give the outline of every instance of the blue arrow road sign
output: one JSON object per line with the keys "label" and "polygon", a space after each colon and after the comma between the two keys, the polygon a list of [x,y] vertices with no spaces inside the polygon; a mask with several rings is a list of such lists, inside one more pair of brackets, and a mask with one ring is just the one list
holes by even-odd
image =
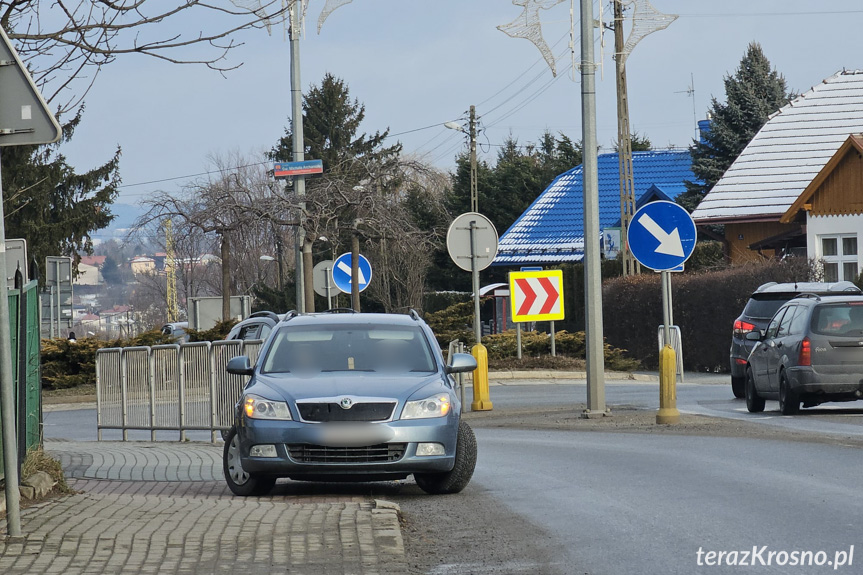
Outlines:
{"label": "blue arrow road sign", "polygon": [[[351,293],[351,274],[352,260],[351,253],[349,252],[339,256],[335,261],[332,272],[333,281],[336,287],[345,293]],[[368,285],[372,276],[372,271],[371,266],[367,258],[360,254],[359,257],[359,277],[358,279],[359,291],[363,291]]]}
{"label": "blue arrow road sign", "polygon": [[636,259],[647,268],[659,271],[671,270],[680,266],[689,258],[696,244],[696,227],[689,213],[681,206],[673,202],[665,201],[657,201],[646,204],[636,211],[629,226],[627,237],[629,248]]}

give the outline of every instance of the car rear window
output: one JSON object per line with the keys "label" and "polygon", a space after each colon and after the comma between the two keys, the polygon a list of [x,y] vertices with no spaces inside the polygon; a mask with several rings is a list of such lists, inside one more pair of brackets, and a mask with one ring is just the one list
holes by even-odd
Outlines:
{"label": "car rear window", "polygon": [[815,333],[825,335],[839,335],[856,336],[863,335],[863,302],[856,302],[852,303],[846,303],[824,304],[816,306],[813,311],[810,329]]}
{"label": "car rear window", "polygon": [[751,318],[762,319],[768,319],[772,318],[780,307],[796,295],[792,293],[773,293],[769,294],[756,294],[751,297],[744,309],[743,315]]}
{"label": "car rear window", "polygon": [[323,326],[285,326],[277,332],[262,364],[262,373],[289,373],[310,374],[330,372],[435,372],[432,352],[420,327],[416,326],[327,325]]}

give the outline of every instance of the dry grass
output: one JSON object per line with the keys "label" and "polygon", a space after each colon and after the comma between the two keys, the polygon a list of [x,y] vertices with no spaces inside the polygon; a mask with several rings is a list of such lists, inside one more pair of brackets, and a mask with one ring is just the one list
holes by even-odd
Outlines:
{"label": "dry grass", "polygon": [[50,475],[56,483],[55,488],[55,492],[59,494],[68,494],[73,492],[66,481],[60,462],[55,459],[48,454],[41,448],[29,450],[21,469],[21,478],[24,479],[37,472],[42,471]]}

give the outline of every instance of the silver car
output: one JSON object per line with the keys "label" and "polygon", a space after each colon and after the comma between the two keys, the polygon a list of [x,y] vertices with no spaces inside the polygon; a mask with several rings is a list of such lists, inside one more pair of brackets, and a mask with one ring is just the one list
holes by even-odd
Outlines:
{"label": "silver car", "polygon": [[863,399],[863,295],[833,295],[801,294],[780,307],[769,323],[764,333],[754,331],[747,334],[745,338],[756,343],[747,360],[746,400],[749,412],[764,411],[765,399],[778,399],[782,415],[796,414],[801,406],[809,407],[832,401],[854,401]]}
{"label": "silver car", "polygon": [[467,485],[475,467],[477,451],[473,430],[460,417],[461,407],[451,374],[476,369],[476,361],[468,354],[455,354],[447,366],[432,332],[414,311],[409,315],[383,314],[329,313],[288,316],[274,327],[253,367],[246,356],[235,357],[226,365],[229,373],[252,376],[236,406],[235,423],[225,438],[224,471],[228,487],[237,495],[259,495],[269,492],[279,476],[297,480],[368,481],[403,479],[412,474],[420,487],[430,494],[457,493]]}

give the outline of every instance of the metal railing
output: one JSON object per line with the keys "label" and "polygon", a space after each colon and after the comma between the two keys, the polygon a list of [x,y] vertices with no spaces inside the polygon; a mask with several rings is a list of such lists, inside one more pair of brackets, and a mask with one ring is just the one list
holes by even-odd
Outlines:
{"label": "metal railing", "polygon": [[150,430],[151,440],[156,440],[156,431],[179,431],[181,441],[186,441],[186,431],[201,430],[210,431],[211,441],[215,441],[217,433],[228,430],[233,422],[234,407],[249,377],[228,374],[225,369],[228,360],[239,355],[248,355],[254,365],[263,342],[234,340],[137,347],[100,349],[96,355],[97,437],[101,442],[103,430],[121,430],[123,440],[128,441],[128,430]]}
{"label": "metal railing", "polygon": [[[450,365],[453,353],[465,353],[465,347],[464,343],[458,340],[454,340],[450,342],[449,341],[446,358],[446,364]],[[455,379],[457,384],[462,414],[466,409],[464,374],[463,373],[457,373]]]}

